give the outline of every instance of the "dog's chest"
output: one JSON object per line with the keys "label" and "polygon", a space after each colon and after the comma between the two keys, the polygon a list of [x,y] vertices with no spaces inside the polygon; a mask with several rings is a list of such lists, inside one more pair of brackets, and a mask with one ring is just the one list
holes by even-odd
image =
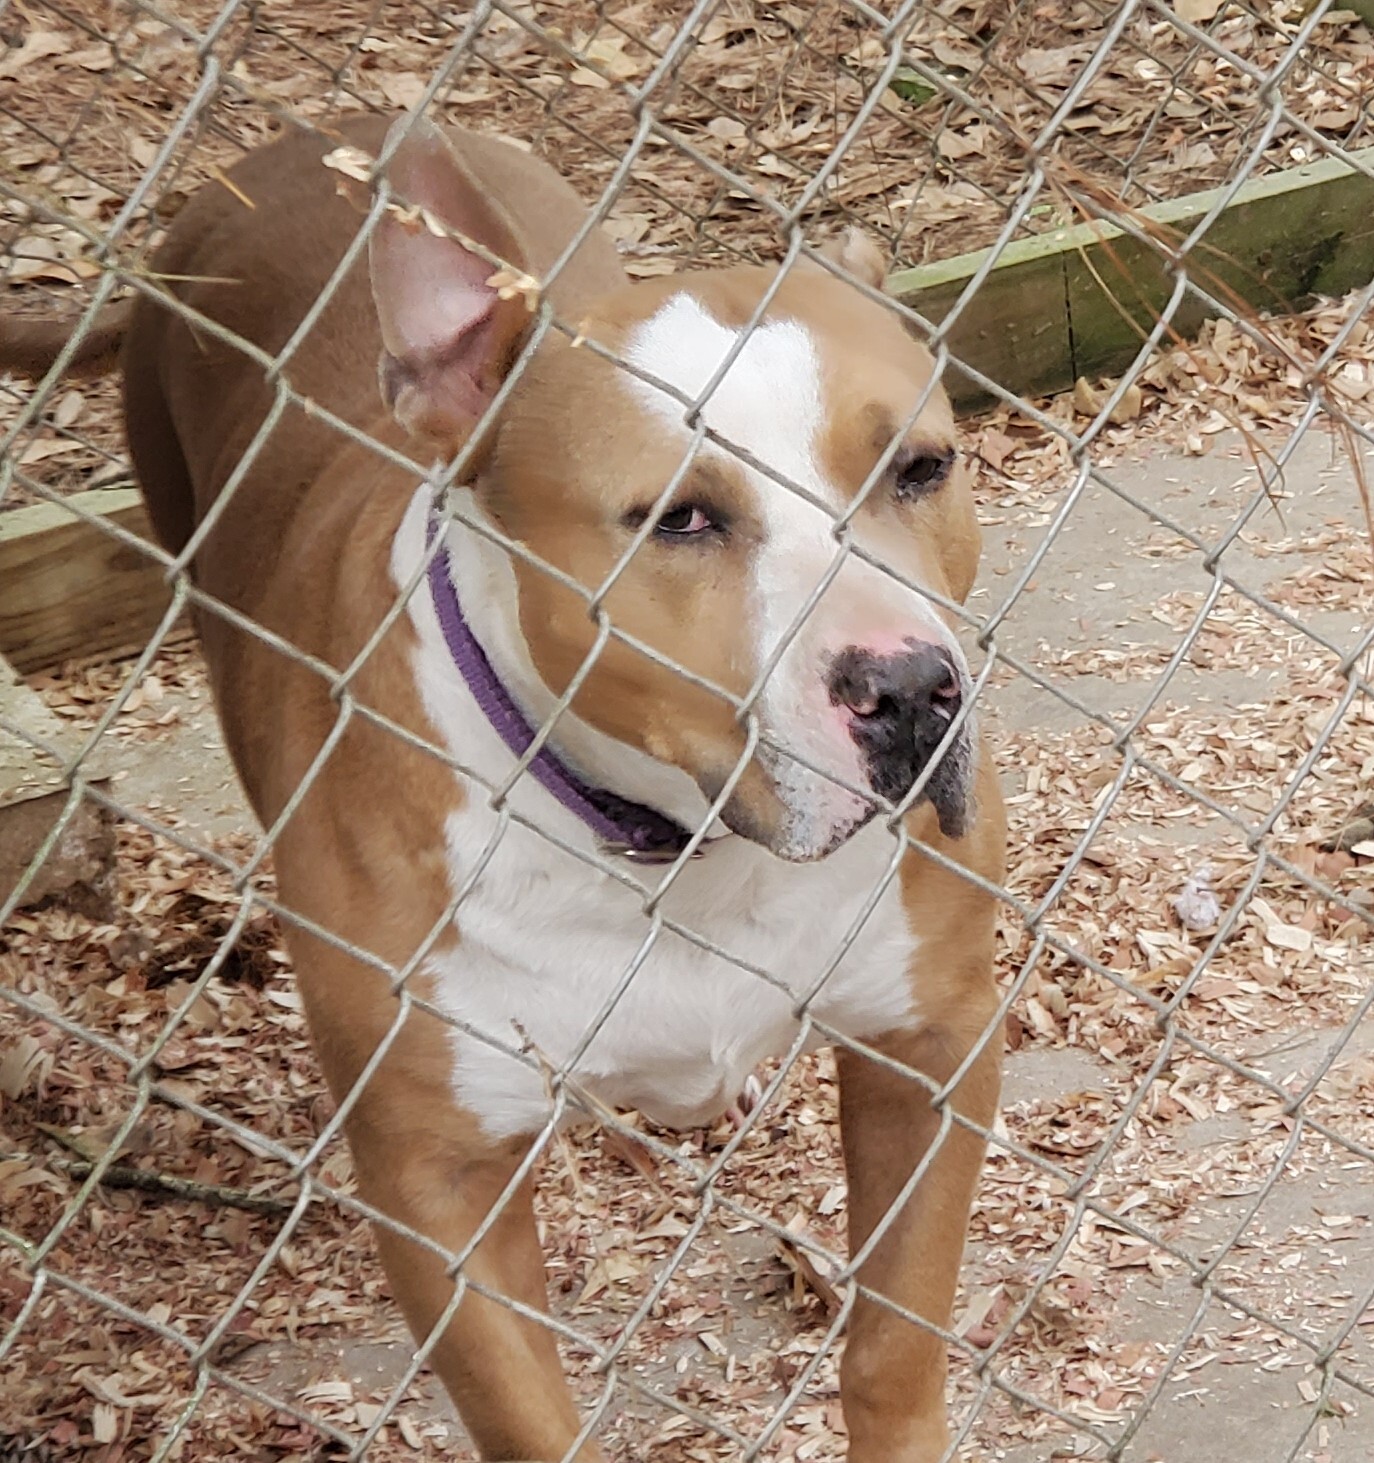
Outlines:
{"label": "dog's chest", "polygon": [[[872,825],[819,864],[788,864],[739,837],[726,838],[683,869],[653,914],[646,912],[646,896],[567,850],[595,851],[589,830],[526,774],[507,789],[508,818],[493,812],[487,790],[507,784],[512,756],[460,679],[426,594],[410,597],[416,682],[436,731],[458,765],[472,771],[445,831],[457,937],[426,962],[435,1003],[453,1019],[454,1081],[458,1099],[494,1137],[537,1130],[550,1115],[550,1072],[567,1071],[576,1085],[607,1105],[636,1108],[669,1125],[692,1126],[713,1119],[731,1103],[758,1061],[783,1052],[804,1032],[796,1012],[802,1003],[814,1021],[858,1038],[914,1022],[913,983],[917,941],[904,913],[891,833]],[[394,541],[392,572],[398,591],[415,579],[424,546],[425,498],[418,492]]]}
{"label": "dog's chest", "polygon": [[[548,1071],[567,1068],[576,1084],[607,1105],[636,1108],[673,1127],[709,1122],[732,1102],[755,1064],[786,1051],[802,1031],[795,1008],[806,997],[815,1020],[851,1036],[870,1036],[913,1020],[911,973],[915,950],[895,878],[864,916],[890,862],[891,835],[873,828],[820,866],[785,865],[739,839],[728,840],[688,867],[663,903],[661,921],[645,913],[642,896],[515,824],[509,825],[473,882],[497,823],[487,807],[469,805],[449,823],[455,889],[468,886],[455,918],[460,942],[430,965],[436,1003],[459,1023],[454,1037],[456,1094],[494,1136],[536,1129],[549,1115]],[[534,1065],[510,1054],[522,1046]]]}

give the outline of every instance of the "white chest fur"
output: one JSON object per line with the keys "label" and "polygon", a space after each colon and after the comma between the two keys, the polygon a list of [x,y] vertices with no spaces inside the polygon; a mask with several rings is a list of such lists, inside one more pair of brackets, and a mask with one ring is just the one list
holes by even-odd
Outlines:
{"label": "white chest fur", "polygon": [[[453,890],[467,889],[456,913],[458,944],[428,963],[436,1003],[455,1019],[454,1078],[457,1097],[494,1138],[537,1130],[550,1112],[547,1078],[511,1052],[524,1046],[610,1106],[633,1107],[670,1126],[694,1126],[723,1112],[758,1061],[786,1050],[798,1033],[797,1002],[814,991],[812,1015],[848,1035],[866,1037],[916,1021],[912,979],[916,945],[892,870],[894,840],[882,826],[872,826],[820,864],[788,864],[741,838],[726,838],[684,869],[663,900],[658,922],[643,907],[661,872],[649,869],[639,892],[492,810],[481,787],[470,783],[466,800],[446,828]],[[453,668],[423,583],[411,598],[410,612],[419,637],[415,673],[428,710],[455,759],[497,785],[508,775],[513,762]],[[576,848],[594,849],[590,832],[527,776],[512,789],[510,805]],[[397,536],[392,565],[398,584],[406,582],[423,548],[424,503],[419,493]],[[586,756],[600,762],[607,751],[579,745],[596,737],[589,727],[559,723]],[[478,619],[471,619],[501,673],[515,672]],[[473,589],[459,574],[466,609]],[[622,749],[621,769],[635,759]]]}

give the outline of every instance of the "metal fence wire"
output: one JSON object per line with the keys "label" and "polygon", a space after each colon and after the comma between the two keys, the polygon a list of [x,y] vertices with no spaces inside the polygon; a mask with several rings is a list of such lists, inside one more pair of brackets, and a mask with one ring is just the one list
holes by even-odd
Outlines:
{"label": "metal fence wire", "polygon": [[[519,139],[575,184],[638,278],[745,259],[799,268],[840,225],[860,223],[903,270],[985,248],[935,319],[904,295],[889,302],[980,410],[959,426],[984,528],[984,572],[956,616],[1010,807],[1010,874],[998,894],[1001,1005],[983,1040],[1008,1040],[1004,1100],[978,1190],[949,1346],[952,1458],[1347,1460],[1374,1458],[1374,830],[1368,493],[1374,366],[1368,285],[1335,299],[1289,283],[1300,311],[1266,313],[1218,282],[1221,228],[1244,187],[1303,165],[1334,165],[1372,183],[1374,37],[1354,13],[1318,0],[1075,0],[537,3],[0,0],[0,252],[5,312],[71,320],[73,350],[103,304],[129,292],[164,293],[147,261],[188,195],[286,125],[323,131],[348,111],[414,112]],[[113,385],[51,375],[36,385],[0,377],[0,531],[39,510],[99,532],[116,556],[157,565],[173,598],[136,657],[31,671],[48,723],[0,714],[4,756],[63,778],[63,812],[0,911],[0,1458],[400,1458],[462,1456],[462,1431],[425,1365],[438,1331],[412,1344],[385,1293],[369,1226],[401,1228],[358,1197],[341,1125],[358,1094],[325,1098],[279,937],[300,916],[276,896],[272,829],[252,829],[225,774],[188,610],[254,627],[190,582],[187,552],[164,555],[91,496],[130,483]],[[530,1149],[555,1332],[590,1432],[612,1458],[826,1460],[846,1456],[836,1368],[858,1283],[847,1255],[834,1064],[805,998],[795,1046],[761,1073],[763,1101],[742,1123],[679,1134],[600,1108],[591,1126],[558,1126],[584,1099],[568,1070],[546,1071],[553,1115]],[[955,344],[1045,308],[1035,281],[1004,269],[1085,220],[1152,255],[1170,287],[1122,370],[1033,395],[1026,346],[973,361]],[[113,874],[83,902],[32,902],[48,857],[90,816],[114,831]],[[633,872],[601,862],[641,891],[645,951],[672,926],[663,899],[681,864]],[[600,634],[543,737],[619,631],[603,602],[643,535],[586,602]],[[423,949],[393,979],[397,1020],[357,1082],[365,1086],[413,1003]],[[379,714],[356,696],[349,668],[324,667],[344,727]],[[1160,231],[1147,209],[1213,188],[1183,232]],[[261,364],[282,408],[293,402],[292,344]],[[486,787],[505,839],[521,821],[507,783]],[[404,459],[451,514],[453,476]],[[459,1253],[446,1316],[470,1285]],[[1303,239],[1303,203],[1278,252]],[[833,965],[857,930],[834,928]],[[949,1085],[931,1094],[949,1132]]]}

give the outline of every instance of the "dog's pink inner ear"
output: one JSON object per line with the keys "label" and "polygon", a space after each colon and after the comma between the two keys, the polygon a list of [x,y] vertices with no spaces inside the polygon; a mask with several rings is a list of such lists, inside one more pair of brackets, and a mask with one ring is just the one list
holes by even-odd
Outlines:
{"label": "dog's pink inner ear", "polygon": [[[530,322],[522,299],[502,300],[489,281],[500,267],[454,238],[437,236],[421,219],[388,212],[378,223],[369,242],[371,282],[382,334],[381,387],[386,402],[405,429],[453,454],[463,446],[499,388]],[[439,130],[427,122],[402,119],[392,129],[407,128],[386,175],[398,204],[420,207],[449,229],[483,246],[516,269],[525,267],[509,225],[487,200]]]}

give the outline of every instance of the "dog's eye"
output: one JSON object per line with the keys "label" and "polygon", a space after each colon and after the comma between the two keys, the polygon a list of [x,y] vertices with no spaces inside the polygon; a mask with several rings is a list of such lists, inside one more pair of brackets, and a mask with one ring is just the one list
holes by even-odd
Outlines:
{"label": "dog's eye", "polygon": [[671,507],[659,518],[654,527],[655,535],[669,537],[690,537],[712,530],[718,526],[711,516],[696,504],[688,503]]}
{"label": "dog's eye", "polygon": [[[689,501],[669,506],[652,524],[652,536],[660,540],[680,540],[723,535],[729,527],[728,515],[700,502]],[[625,529],[637,533],[652,515],[652,507],[640,506],[625,512],[621,520]]]}
{"label": "dog's eye", "polygon": [[941,453],[919,452],[898,456],[895,467],[896,484],[898,496],[904,499],[915,499],[935,491],[948,478],[955,459],[952,451]]}

